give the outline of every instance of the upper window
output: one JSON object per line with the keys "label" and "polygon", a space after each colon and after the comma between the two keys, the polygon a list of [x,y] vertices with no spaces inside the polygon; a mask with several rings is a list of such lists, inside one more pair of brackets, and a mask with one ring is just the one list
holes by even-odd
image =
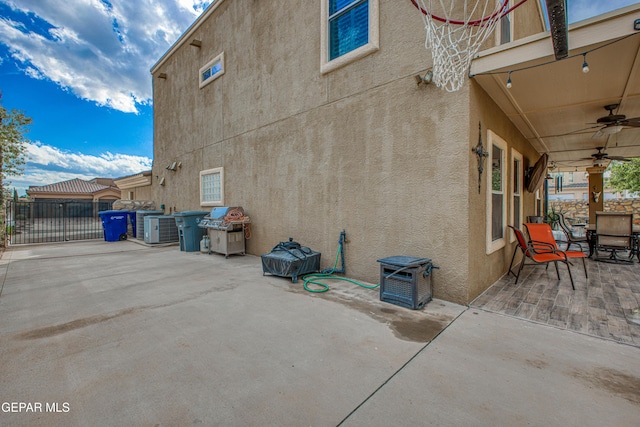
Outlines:
{"label": "upper window", "polygon": [[378,25],[378,0],[322,0],[322,41],[321,46],[322,52],[321,71],[324,73],[347,64],[366,55],[378,49],[379,30]]}
{"label": "upper window", "polygon": [[224,74],[224,52],[207,63],[204,67],[200,68],[199,73],[199,87],[201,88],[210,83],[219,77]]}
{"label": "upper window", "polygon": [[[501,16],[501,18],[498,22],[497,29],[496,33],[498,37],[498,44],[502,44],[509,43],[512,39],[512,26],[511,13]],[[509,0],[508,3],[507,9],[512,6],[512,2],[513,1]]]}
{"label": "upper window", "polygon": [[222,167],[206,170],[200,172],[200,206],[223,206],[224,200],[224,172]]}
{"label": "upper window", "polygon": [[505,246],[505,227],[507,199],[506,182],[506,170],[507,172],[506,157],[507,143],[493,132],[488,131],[488,141],[489,157],[491,164],[490,173],[487,173],[488,184],[487,199],[487,243],[486,252],[489,254]]}

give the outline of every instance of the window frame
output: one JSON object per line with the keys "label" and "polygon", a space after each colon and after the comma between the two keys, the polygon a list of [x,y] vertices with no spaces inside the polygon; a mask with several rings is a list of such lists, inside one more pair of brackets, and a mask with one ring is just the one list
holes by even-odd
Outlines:
{"label": "window frame", "polygon": [[[487,215],[486,220],[486,255],[491,254],[506,246],[506,236],[507,204],[508,191],[506,185],[506,178],[510,169],[507,160],[507,155],[508,145],[506,141],[490,130],[487,133],[489,167],[486,174],[487,177],[486,206]],[[502,237],[493,241],[493,194],[502,194],[502,207],[501,211],[502,221]],[[501,150],[501,191],[497,192],[493,190],[493,171],[492,162],[494,145]]]}
{"label": "window frame", "polygon": [[[514,23],[512,17],[513,11],[506,15],[505,15],[498,20],[495,30],[495,35],[496,39],[495,43],[497,46],[509,43],[514,40]],[[508,40],[504,41],[502,38],[502,33],[503,25],[506,19],[509,25],[509,29]],[[513,0],[508,0],[508,4],[507,9],[510,9],[513,5]],[[497,2],[501,2],[501,0],[496,0]]]}
{"label": "window frame", "polygon": [[[321,63],[321,74],[324,74],[349,64],[378,50],[379,50],[379,0],[368,0],[369,14],[369,25],[368,42],[361,46],[332,60],[329,60],[329,39],[330,35],[329,14],[329,0],[320,0],[321,4],[321,45],[320,49]],[[356,4],[356,0],[352,2]]]}
{"label": "window frame", "polygon": [[[224,206],[224,167],[217,167],[219,168],[214,168],[200,171],[199,176],[200,206]],[[204,200],[203,185],[203,176],[214,175],[219,173],[220,177],[220,200]]]}
{"label": "window frame", "polygon": [[[515,196],[519,197],[518,202],[519,222],[520,226],[523,222],[523,190],[524,172],[523,168],[524,162],[524,158],[522,154],[512,147],[511,152],[511,160],[510,164],[512,165],[510,173],[511,182],[513,186],[511,190],[510,207],[510,222],[515,228],[518,224],[515,215]],[[514,242],[516,239],[515,233],[511,230],[510,237],[510,242]],[[518,179],[516,183],[515,176],[516,172],[518,172]],[[517,169],[515,166],[516,162],[520,165]]]}
{"label": "window frame", "polygon": [[[202,88],[214,81],[220,77],[225,73],[224,51],[218,55],[209,61],[209,62],[199,69],[198,79],[199,83],[199,88]],[[203,80],[202,78],[203,74],[206,70],[211,70],[211,75],[207,78]],[[214,65],[218,64],[222,65],[220,69],[214,73],[212,69]]]}

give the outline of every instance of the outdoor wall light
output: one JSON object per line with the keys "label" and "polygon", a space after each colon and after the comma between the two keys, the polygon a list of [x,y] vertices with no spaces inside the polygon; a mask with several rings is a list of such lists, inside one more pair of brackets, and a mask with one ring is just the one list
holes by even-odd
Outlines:
{"label": "outdoor wall light", "polygon": [[175,161],[167,166],[166,165],[166,169],[172,171],[176,171],[177,169],[182,167],[182,163],[180,162],[175,162]]}
{"label": "outdoor wall light", "polygon": [[193,39],[190,43],[190,45],[199,48],[201,48],[202,44],[202,41],[197,39]]}
{"label": "outdoor wall light", "polygon": [[160,187],[161,186],[165,186],[165,179],[166,178],[162,177],[159,182]]}
{"label": "outdoor wall light", "polygon": [[427,85],[431,83],[433,78],[433,72],[430,70],[425,73],[424,77],[419,74],[415,75],[414,77],[416,81],[418,86],[423,83]]}
{"label": "outdoor wall light", "polygon": [[158,76],[159,79],[165,79],[167,78],[167,74],[165,73],[160,73]]}

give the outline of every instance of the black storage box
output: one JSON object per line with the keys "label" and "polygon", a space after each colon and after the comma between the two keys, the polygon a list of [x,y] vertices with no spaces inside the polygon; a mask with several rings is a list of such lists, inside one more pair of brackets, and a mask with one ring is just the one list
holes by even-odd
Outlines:
{"label": "black storage box", "polygon": [[290,238],[289,242],[281,242],[275,246],[269,254],[265,254],[261,255],[263,271],[263,275],[267,273],[278,276],[287,277],[291,277],[293,283],[296,283],[298,276],[319,271],[320,263],[321,253],[314,251],[307,247],[301,245]]}
{"label": "black storage box", "polygon": [[430,258],[418,258],[403,256],[393,256],[378,260],[380,267],[380,300],[391,303],[411,309],[419,309],[432,299],[431,274],[432,268],[438,268],[433,266]]}

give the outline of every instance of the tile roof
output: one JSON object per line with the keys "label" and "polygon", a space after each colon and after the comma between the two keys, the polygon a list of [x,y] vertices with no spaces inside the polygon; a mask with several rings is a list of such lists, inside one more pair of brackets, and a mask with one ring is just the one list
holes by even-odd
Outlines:
{"label": "tile roof", "polygon": [[88,194],[92,194],[111,188],[111,187],[76,178],[71,180],[61,182],[43,186],[31,186],[27,191],[28,195],[30,192],[47,193],[67,193]]}

